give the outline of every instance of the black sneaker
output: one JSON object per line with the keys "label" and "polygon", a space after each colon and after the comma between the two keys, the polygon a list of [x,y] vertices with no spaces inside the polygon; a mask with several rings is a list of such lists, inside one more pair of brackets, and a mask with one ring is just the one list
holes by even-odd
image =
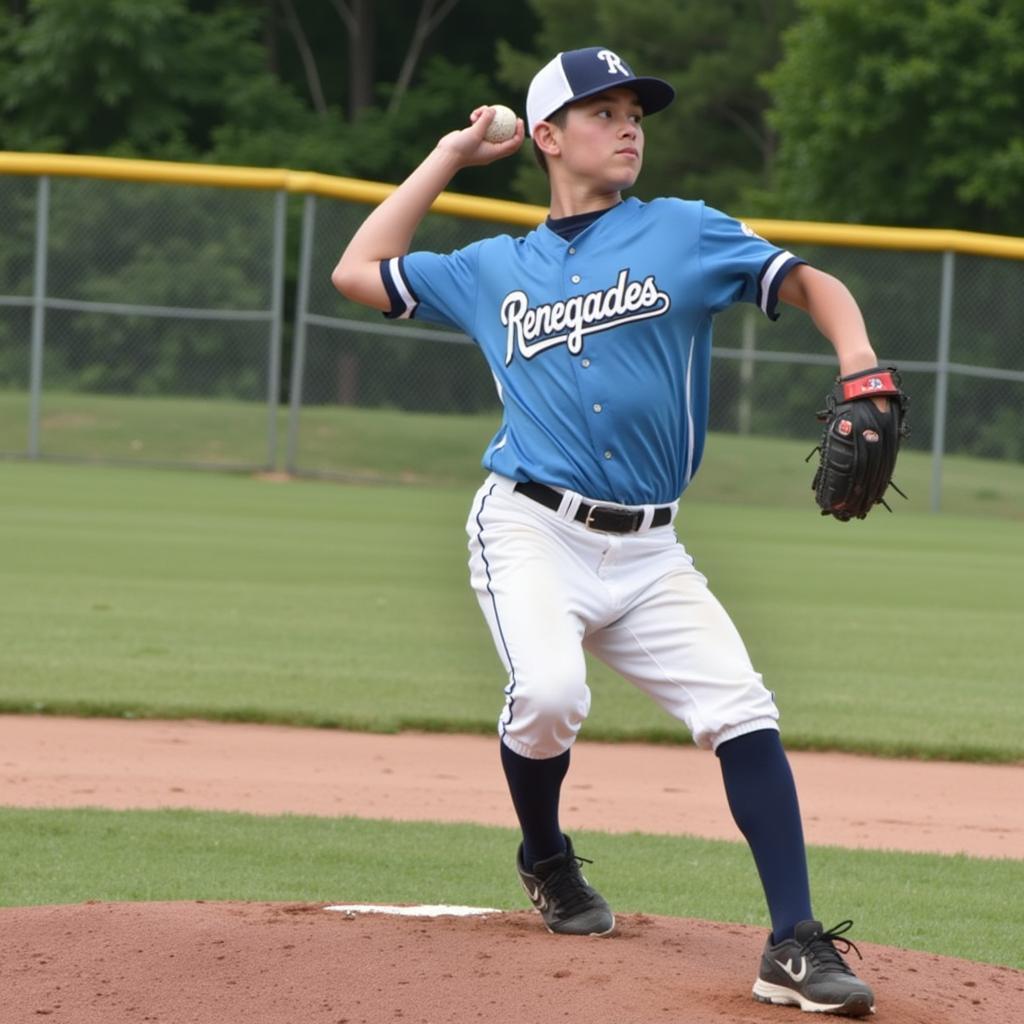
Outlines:
{"label": "black sneaker", "polygon": [[555,933],[585,935],[608,935],[614,928],[615,919],[607,903],[587,882],[581,872],[580,863],[592,863],[575,855],[570,838],[566,835],[566,852],[534,864],[532,873],[526,870],[522,860],[523,846],[519,846],[516,859],[519,876],[525,890],[532,903],[541,914],[548,930]]}
{"label": "black sneaker", "polygon": [[865,1016],[874,1012],[874,997],[870,987],[856,977],[833,944],[837,940],[844,945],[843,952],[848,953],[851,948],[860,955],[853,943],[841,937],[853,924],[847,919],[826,932],[819,921],[809,920],[797,924],[794,938],[772,945],[770,935],[764,949],[758,977],[753,988],[753,996],[760,1002],[799,1006],[803,1011],[830,1013],[855,1017]]}

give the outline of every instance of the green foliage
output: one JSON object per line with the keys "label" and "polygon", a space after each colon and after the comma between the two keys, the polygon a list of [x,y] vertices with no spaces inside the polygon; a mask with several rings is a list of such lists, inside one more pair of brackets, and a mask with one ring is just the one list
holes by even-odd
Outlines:
{"label": "green foliage", "polygon": [[[75,0],[33,0],[23,21],[6,20],[4,49],[7,59],[0,63],[0,85],[5,115],[0,141],[8,149],[115,153],[176,159],[193,158],[207,149],[211,131],[228,116],[249,124],[288,105],[288,87],[272,78],[265,68],[262,49],[256,40],[259,19],[247,5],[236,3],[215,6],[210,10],[192,10],[186,0],[94,0],[86,5]],[[257,82],[261,106],[242,107],[232,101],[242,82]]]}
{"label": "green foliage", "polygon": [[787,216],[874,223],[949,227],[1014,234],[1024,233],[1024,144],[1019,131],[1024,112],[1024,6],[1015,0],[801,0],[801,17],[785,35],[785,58],[765,79],[775,101],[770,120],[781,136],[776,166],[775,208]]}
{"label": "green foliage", "polygon": [[[956,227],[1024,234],[1024,144],[1018,131],[1024,102],[1024,11],[1017,0],[729,0],[650,0],[636,8],[611,0],[515,0],[511,6],[458,3],[427,41],[398,109],[387,113],[415,20],[404,0],[383,0],[367,9],[375,27],[376,102],[351,124],[347,120],[346,28],[330,4],[298,6],[327,107],[315,111],[298,47],[271,2],[191,0],[29,0],[0,10],[0,147],[15,150],[90,152],[310,169],[398,182],[443,133],[462,123],[475,104],[500,99],[520,108],[531,74],[556,51],[602,41],[620,50],[643,72],[664,76],[678,88],[678,102],[648,123],[649,147],[637,194],[694,196],[736,213]],[[459,190],[545,201],[548,190],[527,144],[519,158],[459,175]]]}
{"label": "green foliage", "polygon": [[[310,101],[305,71],[283,17],[272,17],[274,4],[227,0],[213,4],[197,0],[91,0],[30,0],[22,15],[0,11],[0,94],[4,118],[0,130],[0,149],[91,153],[304,169],[398,182],[419,162],[441,134],[464,123],[474,105],[500,98],[493,74],[493,38],[500,23],[507,37],[520,41],[533,24],[522,0],[520,15],[509,21],[507,8],[476,11],[468,4],[458,5],[428,40],[409,87],[392,113],[386,112],[415,20],[402,0],[369,5],[364,16],[376,24],[377,103],[350,124],[343,114],[347,96],[342,56],[347,42],[345,24],[331,5],[297,5],[327,107],[318,113]],[[463,188],[485,194],[508,194],[514,166],[506,163],[466,174]]]}

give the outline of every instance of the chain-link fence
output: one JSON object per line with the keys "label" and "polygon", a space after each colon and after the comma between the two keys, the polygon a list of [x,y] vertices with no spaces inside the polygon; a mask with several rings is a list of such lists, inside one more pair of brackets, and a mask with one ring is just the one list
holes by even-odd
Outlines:
{"label": "chain-link fence", "polygon": [[5,238],[0,265],[0,450],[7,455],[227,466],[273,466],[276,456],[283,308],[285,194],[251,190],[42,176],[38,178],[0,177],[0,222]]}
{"label": "chain-link fence", "polygon": [[[431,417],[431,459],[444,460],[438,437],[472,434],[482,449],[501,414],[492,376],[470,338],[425,323],[388,321],[378,313],[345,301],[330,285],[330,270],[367,209],[363,202],[313,195],[306,175],[287,188],[306,193],[293,210],[295,252],[286,258],[287,193],[283,185],[272,190],[85,178],[0,175],[0,221],[6,241],[0,261],[0,455],[256,468],[282,466],[293,473],[340,477],[415,477],[416,458],[389,460],[379,448],[375,467],[349,441],[363,428],[386,432],[392,449],[416,452],[424,442],[424,416]],[[848,284],[860,303],[881,360],[899,366],[913,401],[913,433],[907,445],[933,455],[933,506],[937,508],[943,456],[963,454],[1024,462],[1024,260],[970,254],[793,243],[768,235]],[[823,395],[835,371],[835,356],[807,317],[789,310],[773,325],[750,305],[724,312],[716,321],[710,427],[717,432],[807,438],[808,396]],[[436,212],[428,217],[415,238],[415,247],[445,252],[500,231],[524,232],[528,228]]]}

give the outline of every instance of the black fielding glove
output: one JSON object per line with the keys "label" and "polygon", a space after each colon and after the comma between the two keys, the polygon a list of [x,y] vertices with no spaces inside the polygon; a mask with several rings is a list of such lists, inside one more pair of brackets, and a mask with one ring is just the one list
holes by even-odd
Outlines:
{"label": "black fielding glove", "polygon": [[[821,458],[811,486],[821,513],[845,522],[853,518],[863,519],[876,504],[887,506],[883,496],[891,484],[897,493],[904,494],[891,481],[901,440],[910,432],[905,416],[909,398],[901,389],[896,367],[875,368],[837,378],[833,389],[826,399],[826,409],[817,415],[825,424],[820,444],[808,458],[818,451]],[[880,397],[888,398],[888,409],[883,413],[871,399]]]}

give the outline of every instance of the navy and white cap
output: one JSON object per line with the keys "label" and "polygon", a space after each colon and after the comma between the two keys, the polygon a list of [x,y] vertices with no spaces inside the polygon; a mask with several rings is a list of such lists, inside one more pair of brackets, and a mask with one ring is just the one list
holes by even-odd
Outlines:
{"label": "navy and white cap", "polygon": [[528,131],[531,135],[535,126],[566,104],[618,87],[628,87],[636,93],[645,114],[655,113],[667,107],[675,99],[675,90],[668,82],[657,78],[637,76],[623,59],[608,48],[595,46],[587,48],[559,53],[534,76],[528,91],[526,106]]}

